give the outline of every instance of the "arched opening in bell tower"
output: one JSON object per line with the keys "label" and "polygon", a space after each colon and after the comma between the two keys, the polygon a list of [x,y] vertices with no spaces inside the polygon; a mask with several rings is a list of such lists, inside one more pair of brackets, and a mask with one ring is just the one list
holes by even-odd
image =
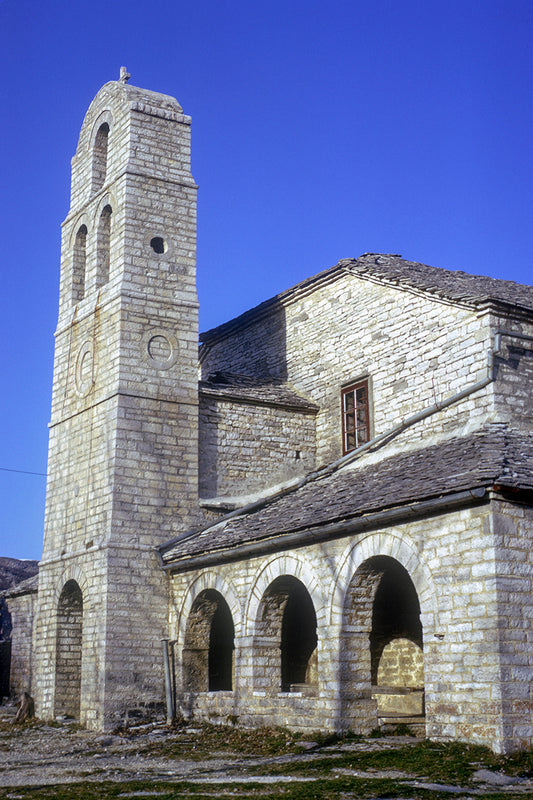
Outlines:
{"label": "arched opening in bell tower", "polygon": [[72,303],[75,304],[83,300],[85,292],[86,266],[86,253],[87,227],[83,223],[80,227],[77,232],[74,244],[73,255],[72,280]]}
{"label": "arched opening in bell tower", "polygon": [[97,258],[96,281],[96,289],[102,286],[109,281],[110,263],[110,244],[111,228],[112,208],[108,203],[103,209],[100,216],[97,233]]}
{"label": "arched opening in bell tower", "polygon": [[59,599],[57,610],[55,697],[55,716],[63,716],[79,719],[80,715],[82,649],[83,601],[81,590],[76,581],[70,579],[64,586]]}
{"label": "arched opening in bell tower", "polygon": [[96,135],[93,147],[92,176],[92,182],[91,189],[93,194],[99,191],[104,184],[106,178],[107,168],[108,146],[108,140],[110,128],[108,123],[104,122],[99,128]]}

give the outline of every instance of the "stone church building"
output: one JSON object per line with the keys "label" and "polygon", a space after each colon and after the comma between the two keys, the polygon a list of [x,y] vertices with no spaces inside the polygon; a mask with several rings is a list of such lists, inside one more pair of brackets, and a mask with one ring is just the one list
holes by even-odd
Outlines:
{"label": "stone church building", "polygon": [[[129,716],[149,713],[166,702],[171,713],[249,726],[279,724],[302,730],[352,730],[363,733],[405,721],[434,739],[485,743],[500,752],[533,745],[533,287],[408,262],[397,255],[368,254],[346,259],[199,337],[196,285],[196,192],[190,168],[190,120],[174,98],[128,85],[125,69],[120,80],[105,84],[86,114],[72,166],[71,206],[63,226],[59,316],[57,324],[44,545],[34,606],[31,688],[39,717],[73,716],[91,728],[110,728]],[[10,598],[15,630],[18,609],[35,588]]]}

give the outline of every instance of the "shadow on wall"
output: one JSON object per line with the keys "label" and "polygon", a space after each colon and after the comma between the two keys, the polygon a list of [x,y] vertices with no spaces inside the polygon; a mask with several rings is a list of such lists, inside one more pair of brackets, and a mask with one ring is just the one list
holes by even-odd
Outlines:
{"label": "shadow on wall", "polygon": [[[219,332],[217,336],[211,333],[203,334],[200,338],[203,343],[200,354],[202,366],[202,379],[206,380],[210,373],[221,371],[244,375],[257,379],[257,385],[274,381],[286,381],[288,376],[287,359],[286,317],[284,307],[277,301],[268,301],[268,312],[262,319],[260,312],[261,306],[241,316],[238,328],[232,331],[230,323],[215,330]],[[252,317],[260,316],[256,321],[252,321]]]}
{"label": "shadow on wall", "polygon": [[[341,727],[369,733],[377,724],[378,717],[423,715],[424,672],[423,667],[423,636],[418,595],[407,570],[396,560],[388,556],[374,556],[362,563],[351,579],[345,599],[341,640],[340,678],[342,702],[341,715]],[[408,697],[414,692],[416,696]]]}
{"label": "shadow on wall", "polygon": [[[269,305],[267,316],[255,321],[247,320],[248,314],[243,315],[237,329],[231,330],[230,322],[216,333],[205,334],[201,352],[202,374],[199,402],[199,489],[201,498],[211,498],[221,494],[238,495],[264,488],[265,484],[278,482],[292,476],[300,465],[291,463],[301,459],[301,453],[295,454],[303,439],[295,433],[303,423],[302,414],[294,414],[289,422],[290,411],[268,406],[278,385],[285,383],[288,375],[286,321],[285,308],[275,302]],[[304,450],[309,437],[303,436]]]}

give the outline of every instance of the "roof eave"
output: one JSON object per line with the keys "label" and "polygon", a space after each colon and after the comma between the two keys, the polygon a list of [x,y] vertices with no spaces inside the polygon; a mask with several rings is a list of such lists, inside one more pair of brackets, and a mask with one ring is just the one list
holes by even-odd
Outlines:
{"label": "roof eave", "polygon": [[218,564],[238,561],[255,556],[301,547],[372,530],[386,525],[397,524],[466,507],[486,504],[490,499],[487,486],[476,486],[469,489],[391,508],[379,510],[333,523],[292,531],[275,536],[215,550],[211,550],[177,560],[168,559],[162,554],[162,569],[173,572],[185,572]]}

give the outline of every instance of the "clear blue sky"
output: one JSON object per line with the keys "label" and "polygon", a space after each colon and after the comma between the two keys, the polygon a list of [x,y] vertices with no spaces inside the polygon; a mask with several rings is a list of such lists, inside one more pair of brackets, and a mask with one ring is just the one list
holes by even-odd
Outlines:
{"label": "clear blue sky", "polygon": [[193,118],[193,174],[199,186],[198,275],[202,330],[213,326],[343,258],[367,252],[393,252],[428,264],[532,283],[532,170],[533,0],[364,0],[162,0],[117,2],[113,0],[0,0],[1,132],[1,324],[0,555],[35,558],[41,554],[45,479],[5,469],[45,473],[60,256],[60,224],[68,212],[70,164],[85,111],[98,89],[127,65],[133,84],[174,95]]}

